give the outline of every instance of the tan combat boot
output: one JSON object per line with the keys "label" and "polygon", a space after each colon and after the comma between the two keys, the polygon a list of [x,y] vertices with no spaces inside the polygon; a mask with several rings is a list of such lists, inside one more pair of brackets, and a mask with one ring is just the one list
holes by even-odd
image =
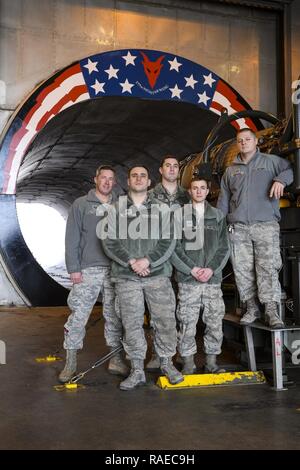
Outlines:
{"label": "tan combat boot", "polygon": [[63,383],[69,382],[76,372],[77,366],[77,350],[73,349],[69,349],[71,350],[66,350],[66,361],[65,366],[61,373],[59,375],[59,381]]}

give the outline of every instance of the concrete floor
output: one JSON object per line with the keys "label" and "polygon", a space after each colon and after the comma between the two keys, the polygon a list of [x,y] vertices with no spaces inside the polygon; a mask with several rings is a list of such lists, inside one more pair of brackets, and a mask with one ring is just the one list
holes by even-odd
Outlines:
{"label": "concrete floor", "polygon": [[[61,345],[63,328],[67,313],[67,309],[13,309],[9,311],[2,308],[0,312],[0,339],[5,341],[7,349],[7,363],[0,366],[0,449],[63,449],[150,450],[173,449],[177,450],[228,449],[300,449],[300,369],[291,370],[296,384],[287,391],[274,392],[269,385],[259,385],[163,391],[155,386],[156,374],[148,374],[148,385],[131,392],[121,392],[118,387],[121,378],[107,374],[106,367],[102,366],[88,374],[83,381],[87,388],[74,391],[56,392],[53,387],[57,382],[57,376],[64,362],[45,364],[35,362],[35,358],[52,353]],[[83,370],[107,352],[103,338],[103,320],[88,330],[84,349],[79,356],[79,371]],[[91,317],[93,321],[100,317],[99,310]]]}

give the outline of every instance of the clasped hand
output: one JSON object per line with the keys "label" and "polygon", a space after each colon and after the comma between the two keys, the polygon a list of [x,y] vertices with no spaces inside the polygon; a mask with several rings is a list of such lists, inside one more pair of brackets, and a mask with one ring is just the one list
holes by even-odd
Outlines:
{"label": "clasped hand", "polygon": [[150,270],[149,268],[150,264],[149,260],[145,257],[144,258],[134,259],[129,260],[129,263],[133,271],[137,274],[142,277],[146,277],[147,276],[150,274]]}
{"label": "clasped hand", "polygon": [[199,282],[205,283],[209,281],[213,274],[213,270],[209,268],[194,267],[191,272],[192,276]]}

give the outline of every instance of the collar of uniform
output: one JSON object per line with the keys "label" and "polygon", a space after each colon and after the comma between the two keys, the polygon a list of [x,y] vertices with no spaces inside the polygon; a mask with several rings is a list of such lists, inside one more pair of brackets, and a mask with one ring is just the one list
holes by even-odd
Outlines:
{"label": "collar of uniform", "polygon": [[251,163],[255,160],[257,159],[260,154],[258,147],[257,146],[256,152],[251,159],[250,159],[248,163],[246,163],[242,160],[240,152],[238,155],[237,155],[233,162],[233,164],[247,165]]}
{"label": "collar of uniform", "polygon": [[[213,208],[205,199],[204,204],[204,218],[207,219],[213,219],[217,218],[215,208]],[[188,204],[191,208],[192,215],[193,214],[196,218],[196,210],[193,206],[191,200]],[[183,207],[182,210],[184,210]]]}
{"label": "collar of uniform", "polygon": [[175,191],[172,193],[171,193],[164,187],[162,183],[159,183],[159,184],[161,188],[161,192],[165,192],[168,197],[172,197],[172,198],[176,197],[176,196],[179,192],[179,186],[177,183],[176,191]]}
{"label": "collar of uniform", "polygon": [[98,198],[96,194],[95,189],[91,189],[88,193],[87,196],[87,200],[90,202],[96,202],[99,204],[112,204],[115,200],[116,199],[113,193],[110,194],[107,202],[103,202]]}
{"label": "collar of uniform", "polygon": [[[148,191],[145,199],[141,205],[141,206],[148,207],[153,203],[153,199],[149,193]],[[127,208],[134,206],[138,208],[134,203],[129,193],[127,193]]]}

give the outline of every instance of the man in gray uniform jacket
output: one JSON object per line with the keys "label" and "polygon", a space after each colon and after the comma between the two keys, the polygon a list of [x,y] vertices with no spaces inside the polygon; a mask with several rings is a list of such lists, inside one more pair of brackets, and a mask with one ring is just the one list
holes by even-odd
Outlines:
{"label": "man in gray uniform jacket", "polygon": [[268,325],[274,328],[280,328],[284,326],[279,314],[279,304],[281,300],[281,288],[278,277],[278,273],[281,266],[281,260],[279,240],[279,225],[280,215],[278,199],[283,195],[284,187],[292,183],[293,179],[293,173],[289,161],[274,155],[262,154],[257,147],[257,139],[255,134],[251,129],[245,128],[237,132],[237,145],[240,152],[231,166],[227,168],[222,178],[220,193],[217,206],[226,215],[229,226],[229,236],[231,244],[231,259],[241,300],[247,304],[247,310],[240,323],[247,325],[262,317],[257,300],[265,305],[265,318]]}
{"label": "man in gray uniform jacket", "polygon": [[225,307],[221,288],[222,270],[226,264],[230,253],[227,231],[226,221],[223,213],[209,204],[206,200],[209,189],[207,180],[195,177],[190,183],[190,192],[193,203],[180,209],[175,212],[175,225],[178,221],[180,231],[176,247],[171,259],[177,271],[177,276],[179,291],[179,301],[177,311],[177,318],[180,326],[178,342],[178,350],[183,360],[183,374],[193,374],[196,368],[194,358],[197,348],[195,339],[196,329],[201,307],[203,308],[202,320],[206,326],[204,336],[204,348],[206,355],[205,371],[212,373],[226,372],[217,365],[216,358],[221,352],[222,338],[223,340],[222,323],[225,312]]}
{"label": "man in gray uniform jacket", "polygon": [[[115,309],[115,296],[114,289],[110,281],[110,261],[103,251],[101,243],[96,234],[96,226],[100,219],[98,213],[99,209],[108,210],[109,206],[113,201],[112,190],[115,183],[115,170],[111,167],[107,165],[98,168],[94,180],[96,188],[89,191],[87,195],[76,199],[70,210],[66,230],[66,264],[73,286],[68,297],[68,303],[71,313],[65,325],[65,332],[64,347],[66,351],[66,362],[65,366],[58,379],[64,383],[70,380],[76,371],[77,363],[77,350],[82,349],[85,332],[85,327],[93,307],[97,300],[100,292],[103,292],[103,316],[105,321],[104,328],[104,335],[108,346],[113,349],[121,345],[122,331],[121,321]],[[129,370],[127,366],[119,353],[111,359],[108,366],[108,372],[115,374],[127,375]]]}
{"label": "man in gray uniform jacket", "polygon": [[[161,177],[161,182],[157,184],[154,188],[148,192],[160,201],[168,205],[173,210],[179,207],[181,207],[190,202],[190,197],[188,192],[183,187],[178,184],[179,166],[179,160],[174,156],[169,154],[164,156],[161,162],[159,170]],[[160,359],[153,350],[150,360],[146,365],[146,369],[151,371],[160,368]]]}
{"label": "man in gray uniform jacket", "polygon": [[98,235],[102,240],[104,251],[112,260],[112,268],[111,277],[116,287],[116,292],[119,299],[121,316],[124,329],[123,346],[131,362],[131,371],[129,377],[120,384],[120,390],[130,390],[145,383],[144,360],[146,355],[147,345],[143,328],[144,318],[144,303],[146,299],[150,312],[155,333],[154,342],[156,351],[160,359],[161,370],[172,384],[180,383],[183,379],[183,375],[173,366],[172,358],[176,351],[175,297],[170,280],[172,269],[169,259],[175,246],[175,241],[172,237],[170,225],[169,208],[164,211],[161,204],[147,193],[150,182],[148,170],[143,166],[135,166],[128,171],[128,196],[121,196],[117,204],[111,208],[106,225]]}

